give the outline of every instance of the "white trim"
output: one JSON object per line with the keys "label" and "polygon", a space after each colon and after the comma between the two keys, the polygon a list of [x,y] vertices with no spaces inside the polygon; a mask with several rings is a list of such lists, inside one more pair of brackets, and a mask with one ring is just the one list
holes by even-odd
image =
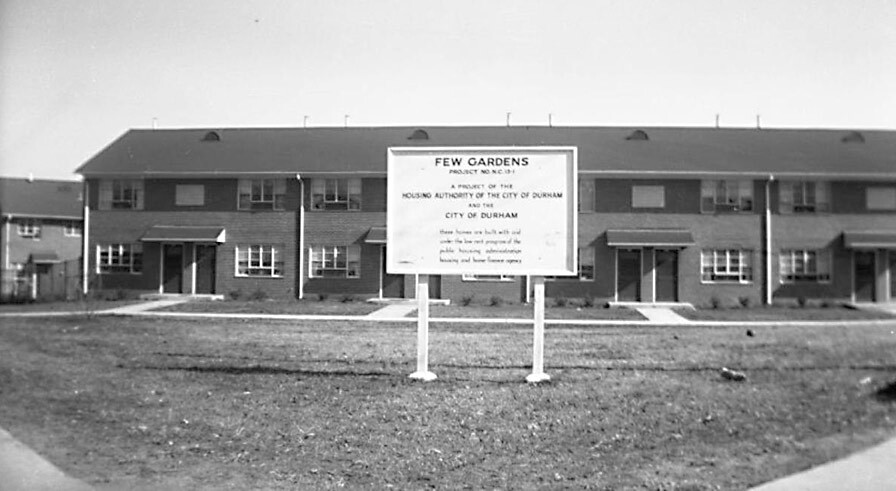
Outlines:
{"label": "white trim", "polygon": [[298,265],[299,269],[298,273],[299,277],[298,296],[300,300],[304,299],[305,273],[305,265],[304,261],[305,249],[305,190],[304,182],[301,178],[300,174],[296,174],[296,179],[298,180],[300,188],[299,215],[300,224],[299,229],[299,246]]}
{"label": "white trim", "polygon": [[379,273],[378,294],[378,298],[381,299],[383,298],[383,291],[384,273],[383,271],[385,267],[384,256],[384,251],[385,245],[381,245],[379,248],[379,268],[378,266]]}
{"label": "white trim", "polygon": [[[650,303],[656,303],[656,251],[654,247],[649,248],[652,258],[650,262],[650,270],[652,293]],[[643,257],[648,248],[644,248],[646,249],[642,249],[642,257]],[[644,261],[645,265],[648,262]]]}
{"label": "white trim", "polygon": [[[749,172],[735,171],[693,171],[647,170],[580,170],[579,174],[630,176],[647,175],[645,176],[687,177],[692,178],[724,176],[738,176],[746,178],[761,179],[765,178],[769,175],[769,171],[753,171]],[[844,174],[832,172],[795,172],[786,171],[774,173],[776,177],[797,179],[806,177],[829,178],[841,181],[853,181],[876,180],[888,181],[896,178],[896,173],[873,173],[869,172]]]}
{"label": "white trim", "polygon": [[159,243],[159,292],[160,294],[164,293],[164,243]]}
{"label": "white trim", "polygon": [[766,287],[765,304],[771,306],[773,302],[773,288],[774,284],[773,279],[773,219],[771,207],[771,187],[772,183],[775,179],[775,175],[769,175],[765,185],[765,214],[766,230],[765,253],[764,257],[766,265]]}
{"label": "white trim", "polygon": [[619,302],[618,295],[618,275],[619,277],[618,268],[618,258],[619,248],[613,248],[614,254],[614,266],[613,270],[614,274],[613,276],[614,292],[614,302]]}
{"label": "white trim", "polygon": [[196,276],[197,272],[196,255],[197,243],[192,243],[191,246],[192,252],[191,275],[191,294],[196,295]]}
{"label": "white trim", "polygon": [[2,215],[4,218],[11,219],[19,217],[30,218],[44,219],[53,220],[70,220],[77,221],[81,219],[81,216],[55,215],[36,214],[20,213],[3,213]]}
{"label": "white trim", "polygon": [[89,292],[89,224],[90,210],[89,206],[90,202],[89,197],[89,183],[85,180],[83,183],[82,195],[83,203],[82,230],[82,293],[86,296]]}
{"label": "white trim", "polygon": [[5,224],[6,228],[6,233],[4,236],[4,269],[10,269],[10,262],[9,258],[10,250],[10,244],[11,220],[8,218]]}

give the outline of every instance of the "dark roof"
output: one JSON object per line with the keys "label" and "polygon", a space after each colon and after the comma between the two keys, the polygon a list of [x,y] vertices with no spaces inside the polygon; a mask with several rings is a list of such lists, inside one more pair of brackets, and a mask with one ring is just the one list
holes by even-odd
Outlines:
{"label": "dark roof", "polygon": [[51,218],[82,219],[82,203],[80,199],[82,190],[82,183],[76,181],[46,180],[18,178],[0,178],[0,214],[5,215]]}
{"label": "dark roof", "polygon": [[[383,175],[386,171],[386,148],[391,147],[494,146],[577,146],[580,171],[614,174],[718,174],[818,176],[896,178],[896,130],[836,130],[633,127],[508,127],[277,128],[250,128],[214,129],[220,141],[205,141],[208,129],[131,130],[124,134],[80,167],[77,172],[86,176],[118,175],[167,176],[263,174],[369,173]],[[423,129],[429,139],[413,138]]]}
{"label": "dark roof", "polygon": [[844,231],[844,244],[846,248],[869,248],[873,249],[880,248],[892,248],[896,247],[896,231]]}

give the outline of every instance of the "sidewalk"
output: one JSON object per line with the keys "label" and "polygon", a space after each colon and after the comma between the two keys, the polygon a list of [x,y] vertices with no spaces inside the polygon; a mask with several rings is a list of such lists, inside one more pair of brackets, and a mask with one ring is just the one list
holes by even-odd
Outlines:
{"label": "sidewalk", "polygon": [[873,491],[891,491],[896,489],[896,437],[883,443],[842,459],[830,462],[808,470],[755,487],[750,491],[831,491],[850,490]]}
{"label": "sidewalk", "polygon": [[83,482],[68,476],[35,452],[17,440],[0,427],[0,490],[5,491],[92,491],[92,487]]}

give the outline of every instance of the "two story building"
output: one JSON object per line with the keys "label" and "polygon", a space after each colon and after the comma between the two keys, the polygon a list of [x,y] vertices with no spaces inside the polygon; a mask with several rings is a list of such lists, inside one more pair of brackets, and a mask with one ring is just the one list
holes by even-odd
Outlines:
{"label": "two story building", "polygon": [[[386,149],[392,147],[575,146],[578,150],[578,277],[549,279],[547,296],[587,297],[599,302],[768,303],[778,298],[890,302],[896,295],[896,131],[569,127],[393,127],[385,128],[271,128],[130,130],[80,167],[88,199],[87,270],[97,287],[160,293],[238,295],[259,292],[269,297],[304,298],[310,295],[350,295],[372,297],[413,297],[415,277],[389,274],[385,269],[386,229]],[[430,296],[456,300],[472,296],[527,301],[530,283],[526,277],[461,275],[430,278]]]}
{"label": "two story building", "polygon": [[78,293],[77,284],[80,280],[80,260],[82,248],[82,205],[81,196],[82,184],[76,181],[46,180],[27,178],[0,178],[0,269],[0,298],[5,300],[43,297],[50,298],[65,297]]}

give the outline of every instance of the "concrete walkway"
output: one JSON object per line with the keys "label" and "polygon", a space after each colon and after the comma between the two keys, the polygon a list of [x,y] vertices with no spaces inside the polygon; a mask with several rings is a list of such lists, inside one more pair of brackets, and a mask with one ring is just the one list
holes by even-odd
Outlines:
{"label": "concrete walkway", "polygon": [[126,315],[149,311],[154,309],[167,307],[187,302],[189,300],[185,298],[179,298],[175,299],[165,299],[148,301],[100,311],[97,313],[106,314]]}
{"label": "concrete walkway", "polygon": [[670,308],[658,307],[639,307],[635,309],[648,320],[648,322],[667,325],[691,324],[691,321],[679,315]]}
{"label": "concrete walkway", "polygon": [[0,490],[7,491],[89,491],[93,489],[85,483],[70,477],[29,448],[17,440],[0,427]]}
{"label": "concrete walkway", "polygon": [[896,489],[896,437],[881,444],[839,460],[833,461],[811,469],[755,487],[750,491],[831,491],[850,490],[873,491],[891,491]]}
{"label": "concrete walkway", "polygon": [[412,312],[417,309],[417,301],[412,299],[413,300],[402,301],[390,303],[364,317],[368,319],[390,320],[399,319],[403,319]]}

